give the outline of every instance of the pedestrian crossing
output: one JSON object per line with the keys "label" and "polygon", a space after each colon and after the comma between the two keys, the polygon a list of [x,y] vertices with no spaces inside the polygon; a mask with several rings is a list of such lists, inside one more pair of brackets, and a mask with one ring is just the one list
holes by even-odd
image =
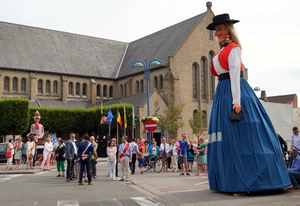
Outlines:
{"label": "pedestrian crossing", "polygon": [[[92,202],[83,202],[81,203],[77,200],[65,200],[57,201],[57,206],[88,206],[86,205],[93,206],[95,205],[100,206],[128,206],[126,205],[135,206],[165,206],[152,198],[150,197],[132,197],[129,199],[123,199],[119,200],[115,198],[109,200]],[[49,202],[22,202],[23,203],[18,203],[14,205],[17,206],[40,206],[55,205],[55,203],[53,204]]]}
{"label": "pedestrian crossing", "polygon": [[0,175],[0,183],[2,183],[8,181],[17,177],[22,176],[22,174],[18,174],[20,175]]}

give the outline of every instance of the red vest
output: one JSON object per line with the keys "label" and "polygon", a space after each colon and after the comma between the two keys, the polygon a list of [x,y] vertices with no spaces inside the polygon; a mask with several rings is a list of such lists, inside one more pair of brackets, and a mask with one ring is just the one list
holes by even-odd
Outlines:
{"label": "red vest", "polygon": [[[239,45],[235,43],[232,42],[230,43],[225,47],[223,49],[221,52],[220,51],[218,57],[221,67],[224,68],[225,70],[229,70],[228,58],[230,53],[233,48],[237,46],[239,47]],[[211,67],[211,71],[214,76],[219,76],[215,70],[214,67],[213,62],[212,60]],[[241,70],[245,69],[244,68],[241,60]]]}

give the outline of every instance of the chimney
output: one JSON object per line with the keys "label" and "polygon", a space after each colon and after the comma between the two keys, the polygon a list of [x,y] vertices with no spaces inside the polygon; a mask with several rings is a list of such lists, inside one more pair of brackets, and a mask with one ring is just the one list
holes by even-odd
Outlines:
{"label": "chimney", "polygon": [[266,98],[266,92],[267,91],[263,90],[261,92],[261,99],[265,101],[267,101]]}
{"label": "chimney", "polygon": [[211,10],[212,4],[212,2],[208,1],[207,3],[206,1],[207,10]]}

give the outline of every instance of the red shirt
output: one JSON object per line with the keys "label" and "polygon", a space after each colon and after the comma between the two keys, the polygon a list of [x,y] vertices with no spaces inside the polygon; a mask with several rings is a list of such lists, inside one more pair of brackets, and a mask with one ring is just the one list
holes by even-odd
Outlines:
{"label": "red shirt", "polygon": [[[138,144],[139,152],[143,153],[143,149],[144,145],[143,143],[138,143],[137,146]],[[142,147],[142,149],[139,148]]]}

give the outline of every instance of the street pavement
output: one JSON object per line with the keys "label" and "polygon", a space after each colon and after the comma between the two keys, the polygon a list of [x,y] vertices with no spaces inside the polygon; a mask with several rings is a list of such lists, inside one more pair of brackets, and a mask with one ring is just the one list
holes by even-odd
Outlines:
{"label": "street pavement", "polygon": [[[67,183],[65,178],[56,178],[57,173],[53,166],[51,171],[46,171],[34,170],[34,174],[4,174],[0,175],[0,206],[50,206],[54,205],[65,206],[96,206],[125,205],[132,206],[139,205],[143,206],[154,205],[166,206],[181,205],[185,206],[196,205],[289,205],[300,205],[300,190],[275,191],[269,192],[252,193],[237,197],[230,193],[225,193],[209,190],[208,179],[202,172],[199,176],[195,176],[195,166],[189,176],[181,176],[176,172],[165,172],[157,173],[152,171],[140,174],[138,166],[135,174],[130,176],[130,183],[108,180],[107,175],[108,167],[105,158],[98,159],[97,170],[98,178],[93,180],[93,185],[87,185],[79,186],[77,181]],[[5,169],[4,165],[0,165],[0,170]]]}

